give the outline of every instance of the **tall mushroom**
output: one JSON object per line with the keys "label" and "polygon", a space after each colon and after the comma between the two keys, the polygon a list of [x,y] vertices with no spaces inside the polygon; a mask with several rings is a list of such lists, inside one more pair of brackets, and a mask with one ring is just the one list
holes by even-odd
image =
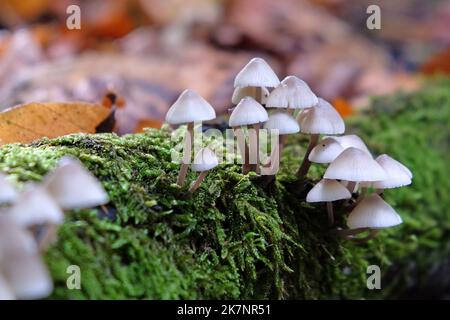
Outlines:
{"label": "tall mushroom", "polygon": [[310,190],[306,197],[306,201],[310,203],[317,202],[327,202],[327,208],[329,224],[332,225],[334,224],[334,216],[332,202],[338,200],[351,198],[351,194],[346,187],[345,188],[342,184],[335,180],[326,179],[322,179]]}
{"label": "tall mushroom", "polygon": [[383,168],[365,152],[359,149],[351,147],[342,152],[329,166],[325,172],[324,178],[350,181],[348,188],[352,193],[356,182],[369,181],[369,182],[376,181],[381,181],[387,178],[387,175]]}
{"label": "tall mushroom", "polygon": [[185,135],[183,153],[183,157],[177,181],[177,185],[181,186],[184,184],[186,176],[191,160],[191,154],[194,144],[194,123],[197,122],[206,121],[214,119],[216,115],[214,108],[203,98],[192,90],[188,89],[183,92],[169,109],[166,115],[166,122],[172,125],[187,124],[187,130]]}
{"label": "tall mushroom", "polygon": [[[251,97],[244,97],[239,103],[233,111],[229,119],[229,126],[233,129],[238,141],[239,148],[243,157],[243,173],[245,174],[249,171],[250,157],[252,157],[251,162],[256,162],[255,171],[259,173],[259,130],[261,123],[262,123],[268,120],[268,114],[264,107]],[[246,146],[245,137],[241,126],[252,126],[254,130],[249,130],[249,144],[251,148],[249,152],[246,152]]]}
{"label": "tall mushroom", "polygon": [[199,175],[189,190],[192,193],[199,187],[201,183],[207,175],[208,171],[212,169],[218,165],[218,160],[214,152],[208,148],[202,148],[195,157],[192,166],[192,170],[199,173]]}
{"label": "tall mushroom", "polygon": [[[249,63],[239,72],[235,78],[234,83],[234,88],[247,88],[246,91],[248,96],[252,97],[260,103],[263,103],[264,96],[264,92],[267,87],[276,87],[280,82],[277,76],[270,66],[269,66],[265,60],[256,57],[256,58],[251,59]],[[236,95],[238,94],[236,91]]]}
{"label": "tall mushroom", "polygon": [[263,127],[269,131],[274,130],[279,134],[279,140],[276,148],[271,153],[270,160],[271,166],[275,160],[279,162],[281,160],[281,156],[287,135],[296,133],[300,131],[300,128],[296,120],[290,115],[286,113],[281,112],[270,115],[267,121]]}
{"label": "tall mushroom", "polygon": [[18,196],[18,192],[16,190],[8,181],[5,174],[1,173],[0,174],[0,204],[3,203],[10,203],[14,201]]}
{"label": "tall mushroom", "polygon": [[364,142],[359,136],[352,134],[350,135],[336,136],[326,137],[329,138],[333,139],[336,141],[345,149],[352,147],[354,147],[361,150],[366,152],[370,155],[372,154],[371,153]]}
{"label": "tall mushroom", "polygon": [[269,108],[280,108],[289,109],[293,111],[297,109],[302,109],[311,108],[315,106],[318,102],[318,98],[312,91],[308,85],[302,80],[294,76],[289,76],[284,79],[281,82],[270,94],[267,100],[266,107]]}
{"label": "tall mushroom", "polygon": [[320,98],[319,97],[318,103],[315,107],[304,110],[297,118],[300,125],[300,129],[302,133],[306,133],[311,135],[309,144],[302,163],[297,172],[297,176],[301,179],[306,176],[307,173],[311,164],[309,160],[309,155],[318,142],[320,134],[332,135],[341,134],[345,131],[345,125],[343,120],[339,114],[330,103]]}
{"label": "tall mushroom", "polygon": [[389,204],[386,203],[378,194],[372,193],[364,198],[353,210],[347,218],[347,224],[349,228],[359,230],[367,229],[371,231],[370,235],[363,240],[365,241],[369,240],[377,234],[379,229],[392,227],[402,223],[402,219]]}
{"label": "tall mushroom", "polygon": [[311,151],[308,158],[310,162],[325,164],[331,163],[342,153],[344,149],[336,140],[331,137],[328,137],[321,140]]}
{"label": "tall mushroom", "polygon": [[232,103],[234,104],[238,104],[244,97],[248,96],[253,98],[258,101],[263,105],[266,104],[269,93],[268,89],[264,87],[261,87],[261,97],[257,97],[254,87],[238,87],[234,89],[232,97]]}

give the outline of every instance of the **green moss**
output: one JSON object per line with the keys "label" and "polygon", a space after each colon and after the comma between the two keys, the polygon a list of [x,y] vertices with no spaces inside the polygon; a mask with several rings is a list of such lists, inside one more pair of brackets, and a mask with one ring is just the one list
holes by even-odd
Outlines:
{"label": "green moss", "polygon": [[[447,194],[449,183],[445,176],[448,153],[450,110],[449,83],[443,81],[419,93],[376,101],[374,111],[366,118],[351,120],[377,154],[387,152],[412,168],[415,174],[413,187],[387,191],[387,198],[403,216],[405,225],[386,231],[366,245],[361,246],[340,240],[327,227],[326,215],[322,206],[312,206],[303,201],[312,183],[300,187],[292,176],[304,153],[304,138],[293,139],[285,149],[282,169],[275,184],[263,189],[256,175],[243,176],[238,165],[222,164],[210,173],[198,191],[192,197],[175,184],[178,166],[169,160],[173,144],[168,130],[149,130],[145,133],[118,137],[113,134],[71,135],[51,140],[43,139],[31,145],[8,145],[0,148],[0,170],[7,173],[20,185],[25,181],[42,179],[43,175],[54,167],[61,156],[69,154],[77,157],[101,180],[111,199],[108,215],[97,209],[69,212],[59,232],[59,240],[45,255],[55,282],[55,290],[51,298],[128,298],[149,299],[210,298],[351,298],[397,296],[406,285],[426,280],[426,267],[435,266],[448,251],[448,245],[440,240],[448,235],[450,223]],[[366,288],[366,266],[379,263],[389,282],[383,282],[383,290],[373,293]],[[68,290],[65,285],[68,265],[79,265],[82,273],[82,290]],[[309,176],[318,179],[323,171],[322,166],[313,166]],[[410,282],[408,271],[412,261],[419,277]],[[393,280],[390,272],[394,269],[404,271]],[[191,172],[188,176],[189,183],[196,178]],[[345,225],[341,215],[337,223]]]}

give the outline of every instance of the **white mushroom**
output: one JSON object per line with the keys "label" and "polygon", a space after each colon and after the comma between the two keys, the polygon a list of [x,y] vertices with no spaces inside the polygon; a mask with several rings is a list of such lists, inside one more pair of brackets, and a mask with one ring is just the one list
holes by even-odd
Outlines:
{"label": "white mushroom", "polygon": [[[244,174],[248,172],[249,167],[249,163],[256,164],[255,171],[259,173],[259,131],[261,123],[262,123],[268,120],[268,114],[264,107],[251,97],[244,97],[234,109],[229,119],[229,126],[232,127],[237,138],[244,164],[243,169]],[[253,130],[249,130],[249,144],[252,149],[247,152],[248,148],[246,144],[245,139],[241,126],[252,126]]]}
{"label": "white mushroom", "polygon": [[271,108],[278,108],[301,109],[314,107],[318,102],[318,98],[304,81],[294,76],[288,76],[271,92],[267,101],[266,107]]}
{"label": "white mushroom", "polygon": [[267,63],[266,61],[260,58],[253,58],[237,75],[234,81],[234,88],[241,88],[248,87],[247,91],[248,90],[254,90],[250,97],[254,97],[259,103],[263,103],[263,92],[262,88],[272,87],[276,87],[280,82],[274,71],[272,69]]}
{"label": "white mushroom", "polygon": [[202,148],[197,154],[194,159],[194,162],[192,166],[192,170],[196,172],[200,172],[198,177],[192,186],[188,191],[192,193],[199,187],[201,183],[207,175],[208,171],[212,169],[218,165],[218,160],[214,152],[208,148]]}
{"label": "white mushroom", "polygon": [[258,101],[259,99],[261,103],[262,104],[266,104],[267,99],[269,95],[269,92],[267,88],[263,87],[261,87],[261,92],[262,96],[257,98],[255,90],[253,87],[238,87],[234,89],[232,97],[232,103],[234,104],[238,104],[244,97],[248,96],[253,98]]}
{"label": "white mushroom", "polygon": [[0,301],[7,300],[11,300],[15,299],[14,293],[12,289],[6,280],[1,273],[1,268],[0,270]]}
{"label": "white mushroom", "polygon": [[166,115],[166,122],[173,125],[182,124],[187,124],[187,130],[184,141],[183,158],[177,181],[178,185],[182,186],[184,183],[189,165],[191,160],[191,152],[193,148],[194,140],[194,122],[199,121],[206,121],[214,119],[216,115],[214,108],[204,99],[192,90],[188,89],[183,92],[169,109]]}
{"label": "white mushroom", "polygon": [[335,139],[331,138],[323,138],[312,150],[308,157],[309,161],[316,163],[320,163],[324,164],[333,162],[343,151],[345,149]]}
{"label": "white mushroom", "polygon": [[306,201],[311,203],[316,202],[327,202],[327,206],[328,218],[331,226],[334,222],[334,216],[333,212],[332,201],[351,198],[351,194],[348,189],[336,180],[322,179],[310,190],[306,197]]}
{"label": "white mushroom", "polygon": [[302,179],[307,173],[311,164],[309,159],[309,155],[318,142],[320,134],[334,135],[335,134],[342,134],[345,130],[345,125],[343,119],[330,103],[320,98],[319,97],[318,103],[315,107],[303,110],[297,118],[300,125],[301,131],[302,133],[306,133],[311,135],[309,144],[302,163],[297,172],[297,176]]}
{"label": "white mushroom", "polygon": [[354,147],[361,150],[366,152],[370,155],[372,154],[371,153],[364,142],[363,141],[359,136],[353,134],[351,135],[336,136],[328,137],[337,141],[345,149],[352,147]]}
{"label": "white mushroom", "polygon": [[16,190],[8,181],[5,174],[1,173],[0,174],[0,204],[3,203],[10,203],[16,200],[18,193]]}
{"label": "white mushroom", "polygon": [[83,165],[80,161],[74,158],[65,156],[60,160],[56,169],[47,176],[44,182],[44,186],[50,194],[63,209],[71,209],[92,207],[102,205],[108,202],[108,196],[101,184]]}

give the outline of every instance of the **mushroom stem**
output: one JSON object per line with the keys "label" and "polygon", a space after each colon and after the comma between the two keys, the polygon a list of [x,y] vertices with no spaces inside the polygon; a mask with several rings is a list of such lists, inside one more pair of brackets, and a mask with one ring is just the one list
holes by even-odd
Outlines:
{"label": "mushroom stem", "polygon": [[38,250],[41,252],[45,251],[56,239],[57,235],[57,226],[53,224],[50,225],[42,226],[42,230],[40,230],[37,241],[38,245]]}
{"label": "mushroom stem", "polygon": [[250,132],[249,137],[249,144],[252,148],[251,149],[251,159],[255,161],[255,163],[251,165],[253,166],[255,172],[259,174],[260,173],[260,169],[259,158],[260,160],[259,153],[259,137],[260,123],[258,123],[252,125],[253,130]]}
{"label": "mushroom stem", "polygon": [[201,183],[207,175],[208,171],[204,171],[200,173],[192,186],[190,187],[189,192],[192,193],[199,187]]}
{"label": "mushroom stem", "polygon": [[305,177],[309,170],[311,163],[308,158],[311,151],[317,144],[319,139],[319,134],[312,134],[310,138],[310,142],[301,165],[297,172],[297,177],[301,179]]}
{"label": "mushroom stem", "polygon": [[330,226],[332,226],[334,223],[334,215],[332,202],[327,202],[326,205],[327,205],[328,221]]}
{"label": "mushroom stem", "polygon": [[356,201],[356,204],[359,204],[366,194],[367,192],[367,188],[361,188],[361,192]]}
{"label": "mushroom stem", "polygon": [[369,234],[365,237],[361,238],[353,238],[352,240],[358,243],[360,243],[362,244],[367,242],[374,238],[379,232],[379,230],[371,229]]}
{"label": "mushroom stem", "polygon": [[364,232],[370,230],[369,228],[358,228],[354,229],[340,229],[336,230],[337,235],[338,235],[346,239],[352,239],[354,235],[356,235]]}
{"label": "mushroom stem", "polygon": [[356,185],[356,182],[354,181],[349,181],[347,186],[347,190],[348,189],[350,193],[353,193]]}
{"label": "mushroom stem", "polygon": [[192,123],[194,122],[188,123],[187,131],[185,136],[182,162],[179,173],[177,181],[178,186],[183,186],[184,184],[187,173],[191,160],[191,153],[193,145],[194,131],[194,123]]}
{"label": "mushroom stem", "polygon": [[241,127],[233,127],[233,131],[237,139],[238,145],[239,151],[240,149],[241,157],[243,162],[242,166],[243,170],[243,174],[244,174],[248,173],[249,169],[249,164],[248,166],[249,160],[249,152],[248,148],[243,131]]}

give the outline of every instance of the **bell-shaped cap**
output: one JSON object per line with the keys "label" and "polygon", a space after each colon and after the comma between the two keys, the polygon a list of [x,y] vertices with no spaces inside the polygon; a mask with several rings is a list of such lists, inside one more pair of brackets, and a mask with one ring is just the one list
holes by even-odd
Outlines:
{"label": "bell-shaped cap", "polygon": [[377,189],[383,189],[396,188],[404,186],[411,184],[410,171],[402,164],[396,160],[385,154],[382,154],[374,160],[384,169],[387,174],[387,178],[383,180],[370,183],[364,183],[363,186],[371,186]]}
{"label": "bell-shaped cap", "polygon": [[17,191],[8,181],[5,174],[1,173],[0,174],[0,204],[3,203],[10,203],[16,200],[18,196],[18,192]]}
{"label": "bell-shaped cap", "polygon": [[7,214],[11,216],[18,224],[24,227],[41,224],[60,224],[64,221],[64,216],[63,212],[56,201],[53,198],[43,187],[32,184],[31,183],[19,196],[13,205],[7,210]]}
{"label": "bell-shaped cap", "polygon": [[359,136],[353,134],[351,135],[335,136],[331,137],[341,144],[344,149],[346,149],[352,147],[357,148],[368,153],[370,155],[372,154],[371,153],[364,142],[363,141]]}
{"label": "bell-shaped cap", "polygon": [[234,109],[229,119],[229,126],[231,127],[247,125],[255,124],[264,122],[268,120],[268,114],[264,107],[252,98],[250,97],[244,97]]}
{"label": "bell-shaped cap", "polygon": [[298,117],[298,120],[301,128],[301,132],[311,134],[331,134],[329,135],[342,134],[345,130],[345,125],[343,119],[330,103],[320,98],[318,103],[315,107],[303,110]]}
{"label": "bell-shaped cap", "polygon": [[318,103],[318,98],[304,81],[294,76],[288,76],[271,92],[267,100],[266,107],[271,108],[290,108],[294,109],[301,108],[310,108],[314,106]]}
{"label": "bell-shaped cap", "polygon": [[402,223],[402,219],[391,206],[387,203],[377,194],[373,193],[365,197],[353,210],[347,218],[347,224],[351,229],[362,228],[366,228],[377,229],[393,227]]}
{"label": "bell-shaped cap", "polygon": [[238,104],[243,98],[248,96],[254,98],[254,99],[262,104],[265,104],[269,95],[269,92],[267,88],[263,87],[261,87],[261,97],[258,97],[257,91],[258,93],[259,91],[254,87],[237,87],[236,89],[235,87],[232,97],[232,103],[234,104]]}
{"label": "bell-shaped cap", "polygon": [[189,123],[197,121],[206,121],[210,120],[215,119],[216,115],[214,108],[203,98],[194,91],[189,89],[183,91],[176,101],[169,109],[166,115],[166,122],[174,125],[178,124]]}
{"label": "bell-shaped cap", "polygon": [[194,161],[191,167],[193,171],[197,172],[201,172],[210,170],[217,166],[218,164],[218,160],[214,152],[208,148],[202,148],[197,154],[194,159]]}
{"label": "bell-shaped cap", "polygon": [[253,58],[237,75],[234,82],[234,87],[276,87],[280,82],[276,74],[264,59],[258,58]]}
{"label": "bell-shaped cap", "polygon": [[331,179],[345,180],[354,182],[365,181],[381,181],[387,178],[387,175],[383,168],[365,152],[359,149],[352,147],[344,150],[329,166],[324,174],[324,178]]}
{"label": "bell-shaped cap", "polygon": [[82,164],[79,160],[69,157],[63,157],[54,171],[48,175],[44,183],[46,188],[60,206],[65,209],[87,208],[105,204],[109,201],[108,196],[101,184]]}
{"label": "bell-shaped cap", "polygon": [[7,300],[14,300],[15,298],[14,293],[12,289],[6,280],[0,272],[0,301]]}
{"label": "bell-shaped cap", "polygon": [[275,129],[278,130],[279,135],[292,134],[299,132],[300,128],[296,120],[290,115],[286,113],[281,112],[270,115],[267,121],[264,126],[266,129],[271,130]]}
{"label": "bell-shaped cap", "polygon": [[331,163],[343,152],[344,148],[337,141],[332,138],[323,138],[312,150],[308,157],[309,161],[316,163]]}
{"label": "bell-shaped cap", "polygon": [[336,180],[323,179],[317,183],[309,192],[306,197],[306,201],[310,203],[313,202],[330,202],[343,199],[347,199],[351,198],[351,194],[348,189]]}

